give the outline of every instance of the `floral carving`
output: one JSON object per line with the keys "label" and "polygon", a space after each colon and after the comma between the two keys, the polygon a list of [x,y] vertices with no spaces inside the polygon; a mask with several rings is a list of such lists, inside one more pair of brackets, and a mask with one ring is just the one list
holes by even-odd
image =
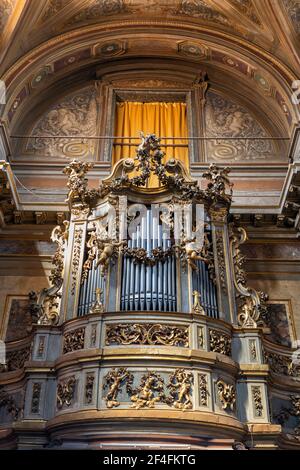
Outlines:
{"label": "floral carving", "polygon": [[207,379],[207,375],[205,374],[200,374],[199,377],[199,397],[200,405],[203,406],[208,406],[208,392]]}
{"label": "floral carving", "polygon": [[112,324],[106,326],[106,345],[117,344],[125,345],[136,344],[162,345],[188,347],[189,343],[189,338],[188,327],[175,326],[149,323],[134,324],[132,323],[124,324]]}
{"label": "floral carving", "polygon": [[64,354],[78,350],[80,350],[84,348],[85,331],[85,328],[79,328],[75,330],[64,334],[64,338],[63,353]]}
{"label": "floral carving", "polygon": [[72,212],[76,215],[80,215],[82,213],[88,213],[91,196],[91,191],[87,189],[88,179],[85,177],[87,172],[93,167],[92,163],[85,162],[85,163],[73,160],[69,165],[65,167],[63,171],[68,177],[67,187],[69,188],[68,195],[66,202],[68,202]]}
{"label": "floral carving", "polygon": [[218,270],[220,282],[222,288],[226,293],[226,270],[225,257],[224,250],[223,233],[217,229],[215,233],[216,237],[216,248],[218,263]]}
{"label": "floral carving", "polygon": [[235,407],[236,399],[236,393],[234,385],[230,384],[228,384],[221,379],[219,379],[216,384],[218,396],[222,405],[222,409],[226,410],[228,408],[233,411]]}
{"label": "floral carving", "polygon": [[251,388],[252,392],[252,396],[254,408],[254,415],[259,418],[263,416],[263,409],[262,396],[261,387],[259,386],[252,386]]}
{"label": "floral carving", "polygon": [[210,351],[226,355],[231,356],[231,337],[219,331],[212,329],[209,330],[210,340]]}
{"label": "floral carving", "polygon": [[65,405],[69,407],[72,403],[72,401],[74,398],[75,392],[76,380],[74,376],[72,376],[64,381],[59,383],[57,387],[57,408],[60,409]]}
{"label": "floral carving", "polygon": [[71,291],[72,295],[74,295],[77,283],[77,274],[78,272],[81,253],[81,246],[83,234],[83,229],[80,227],[76,227],[75,230],[74,239],[73,254],[71,272],[72,280],[71,287]]}
{"label": "floral carving", "polygon": [[132,258],[135,264],[144,264],[148,266],[153,266],[160,262],[164,262],[170,257],[174,254],[174,250],[172,247],[165,250],[159,247],[152,249],[151,255],[149,257],[147,250],[143,248],[132,248],[124,247],[122,252],[125,257]]}

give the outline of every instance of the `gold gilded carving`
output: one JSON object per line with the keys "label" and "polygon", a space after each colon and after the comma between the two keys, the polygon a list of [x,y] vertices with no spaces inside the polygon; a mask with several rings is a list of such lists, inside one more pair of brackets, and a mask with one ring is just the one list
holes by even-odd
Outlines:
{"label": "gold gilded carving", "polygon": [[251,339],[250,341],[249,339],[249,347],[250,357],[252,361],[257,361],[257,356],[256,341]]}
{"label": "gold gilded carving", "polygon": [[230,241],[233,264],[234,276],[234,282],[239,303],[238,321],[241,326],[247,328],[257,328],[262,322],[260,318],[265,315],[267,308],[266,301],[269,297],[262,292],[259,292],[252,288],[246,285],[247,279],[246,274],[242,267],[244,262],[244,258],[239,247],[243,243],[247,240],[247,235],[245,230],[241,227],[235,230],[231,227]]}
{"label": "gold gilded carving", "polygon": [[129,324],[112,324],[106,326],[106,345],[117,344],[125,345],[136,344],[162,345],[188,347],[189,345],[189,336],[188,327],[184,327],[149,323],[132,324],[128,323]]}
{"label": "gold gilded carving", "polygon": [[114,87],[133,88],[149,89],[154,88],[186,88],[191,83],[187,82],[182,82],[153,79],[137,79],[131,80],[130,78],[126,80],[112,80]]}
{"label": "gold gilded carving", "polygon": [[198,346],[199,348],[203,348],[204,346],[204,331],[203,327],[199,327],[198,330]]}
{"label": "gold gilded carving", "polygon": [[219,276],[221,287],[226,293],[226,272],[225,255],[224,251],[223,234],[222,232],[217,230],[215,233],[216,239],[216,246],[217,256],[218,262]]}
{"label": "gold gilded carving", "polygon": [[226,355],[231,356],[231,338],[227,335],[219,331],[212,329],[209,330],[210,340],[210,351]]}
{"label": "gold gilded carving", "polygon": [[192,294],[193,296],[193,303],[192,312],[196,314],[205,315],[206,315],[205,311],[201,304],[201,294],[196,290],[194,290]]}
{"label": "gold gilded carving", "polygon": [[64,354],[74,351],[83,349],[84,348],[85,328],[79,328],[77,329],[72,331],[64,334],[64,338],[63,353]]}
{"label": "gold gilded carving", "polygon": [[29,293],[30,307],[30,311],[33,318],[38,324],[45,325],[56,325],[59,321],[59,310],[61,294],[60,292],[63,280],[64,262],[64,254],[68,239],[69,231],[69,222],[65,220],[63,223],[63,227],[58,225],[54,228],[51,234],[51,241],[57,244],[57,248],[52,259],[53,268],[51,269],[51,273],[49,277],[50,287],[42,289],[37,295],[34,291]]}
{"label": "gold gilded carving", "polygon": [[199,377],[199,397],[200,405],[203,406],[208,406],[208,392],[207,379],[207,375],[205,374],[200,374]]}
{"label": "gold gilded carving", "polygon": [[144,408],[154,408],[157,402],[162,402],[165,400],[164,387],[164,382],[158,373],[153,372],[149,372],[142,376],[140,386],[132,391],[131,401],[134,403],[130,406],[137,409]]}
{"label": "gold gilded carving", "polygon": [[91,308],[89,313],[94,314],[103,313],[104,311],[104,306],[101,300],[102,294],[103,294],[103,290],[100,288],[96,288],[95,291],[96,298],[95,302]]}
{"label": "gold gilded carving", "polygon": [[87,243],[88,253],[88,257],[83,266],[82,283],[87,277],[89,270],[92,269],[93,260],[96,259],[95,270],[100,265],[100,271],[102,276],[106,276],[109,266],[111,259],[117,257],[118,249],[126,244],[126,241],[117,242],[109,238],[106,231],[99,221],[96,223],[94,223],[94,229],[90,233]]}
{"label": "gold gilded carving", "polygon": [[196,264],[196,260],[202,261],[209,265],[209,266],[213,265],[213,255],[210,249],[211,245],[209,241],[206,232],[204,235],[204,243],[202,248],[198,248],[194,238],[191,239],[187,238],[182,239],[179,245],[174,246],[175,250],[180,256],[183,262],[184,262],[184,268],[186,263],[190,266],[192,270],[197,271],[199,270]]}
{"label": "gold gilded carving", "polygon": [[[212,199],[216,198],[222,198],[224,202],[230,203],[232,198],[232,191],[233,185],[228,177],[230,170],[228,167],[222,168],[217,167],[215,164],[211,164],[208,171],[203,173],[202,177],[206,179],[210,182],[207,185],[207,192],[211,194]],[[224,210],[219,212],[225,212],[225,208]],[[229,194],[227,191],[228,188]]]}
{"label": "gold gilded carving", "polygon": [[187,372],[183,369],[176,369],[174,373],[170,375],[169,382],[166,388],[170,389],[170,396],[166,398],[166,402],[170,405],[174,407],[183,410],[189,409],[193,408],[191,396],[192,394],[193,376],[193,372]]}
{"label": "gold gilded carving", "polygon": [[135,264],[144,264],[148,266],[153,266],[160,262],[164,263],[168,258],[174,254],[174,250],[173,247],[164,250],[160,247],[152,249],[150,257],[148,254],[147,250],[143,248],[132,248],[124,247],[122,251],[123,255],[127,257],[132,258]]}
{"label": "gold gilded carving", "polygon": [[228,217],[228,208],[226,207],[215,209],[217,208],[210,208],[209,213],[210,217],[213,222],[221,222],[225,223],[227,221]]}
{"label": "gold gilded carving", "polygon": [[71,211],[76,215],[81,216],[87,215],[89,211],[90,198],[91,194],[91,190],[87,189],[88,180],[85,176],[88,171],[92,168],[93,164],[86,162],[84,163],[73,160],[69,165],[65,167],[63,171],[68,177],[67,187],[69,188],[68,196],[66,200],[69,204]]}
{"label": "gold gilded carving", "polygon": [[262,394],[261,387],[259,386],[252,386],[251,389],[252,393],[252,397],[254,408],[254,416],[258,418],[264,417],[263,416],[263,411]]}
{"label": "gold gilded carving", "polygon": [[75,392],[76,380],[74,376],[73,376],[62,382],[58,383],[57,390],[57,408],[60,409],[65,405],[69,407],[71,405],[72,401],[74,398]]}
{"label": "gold gilded carving", "polygon": [[[203,176],[209,180],[206,190],[202,190],[196,181],[191,179],[182,163],[178,160],[170,159],[164,164],[163,159],[165,155],[161,150],[160,145],[160,141],[153,133],[145,136],[141,133],[142,142],[137,149],[137,157],[134,159],[124,159],[119,161],[115,166],[112,176],[102,183],[101,191],[109,190],[116,193],[122,189],[132,187],[145,187],[148,180],[152,173],[157,176],[161,186],[165,186],[179,196],[181,201],[206,201],[212,204],[230,205],[232,197],[232,185],[228,178],[228,168],[221,169],[212,164],[209,169]],[[128,174],[134,170],[139,174],[131,178]]]}
{"label": "gold gilded carving", "polygon": [[73,254],[71,270],[72,281],[71,286],[71,294],[74,295],[77,283],[77,274],[79,269],[79,265],[81,252],[81,245],[83,234],[83,230],[80,226],[75,228],[74,239]]}
{"label": "gold gilded carving", "polygon": [[217,390],[218,396],[222,405],[222,409],[226,410],[228,408],[233,411],[235,407],[236,399],[236,393],[234,385],[225,383],[222,379],[218,379],[216,383]]}
{"label": "gold gilded carving", "polygon": [[114,368],[105,375],[104,380],[103,390],[109,389],[105,397],[106,404],[107,408],[119,407],[120,403],[117,398],[120,391],[126,382],[126,391],[130,394],[132,390],[133,375],[125,368],[121,368],[117,369]]}

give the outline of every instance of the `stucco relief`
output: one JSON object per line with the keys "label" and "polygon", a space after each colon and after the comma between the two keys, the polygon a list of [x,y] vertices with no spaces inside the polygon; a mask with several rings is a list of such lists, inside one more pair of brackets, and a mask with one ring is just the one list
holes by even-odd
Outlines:
{"label": "stucco relief", "polygon": [[297,0],[283,0],[284,5],[290,18],[297,33],[300,34],[300,2]]}
{"label": "stucco relief", "polygon": [[226,161],[259,160],[263,160],[274,155],[274,150],[271,141],[262,139],[268,137],[264,129],[246,109],[239,105],[223,97],[212,92],[208,92],[205,108],[205,117],[206,137],[212,140],[207,140],[207,153],[209,160]]}
{"label": "stucco relief", "polygon": [[0,34],[2,33],[8,21],[11,14],[16,3],[16,0],[2,0],[0,4]]}
{"label": "stucco relief", "polygon": [[42,156],[77,158],[83,158],[92,157],[95,152],[96,141],[87,137],[94,137],[97,133],[97,122],[98,110],[96,94],[96,90],[93,86],[77,92],[63,99],[60,103],[53,106],[50,109],[39,121],[33,129],[31,135],[35,136],[29,140],[26,148],[27,152],[38,154]]}
{"label": "stucco relief", "polygon": [[230,25],[231,23],[226,16],[222,13],[213,8],[208,1],[202,0],[181,0],[179,8],[177,12],[178,14],[182,14],[190,16],[197,18],[201,18],[205,20],[216,22],[225,25]]}

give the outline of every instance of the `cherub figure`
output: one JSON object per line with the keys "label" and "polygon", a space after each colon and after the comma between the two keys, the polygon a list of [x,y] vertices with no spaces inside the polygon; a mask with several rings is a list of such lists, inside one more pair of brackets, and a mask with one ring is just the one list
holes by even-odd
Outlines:
{"label": "cherub figure", "polygon": [[125,368],[121,368],[117,369],[114,369],[107,373],[104,379],[105,382],[103,386],[103,390],[109,387],[108,393],[105,397],[106,403],[107,408],[119,407],[120,403],[117,399],[117,397],[121,389],[124,382],[127,381],[127,392],[130,388],[130,384],[132,383],[133,377],[131,373]]}
{"label": "cherub figure", "polygon": [[[131,400],[133,402],[132,407],[138,409],[147,407],[148,408],[154,408],[156,402],[162,401],[164,397],[163,388],[163,379],[157,374],[152,372],[148,372],[148,374],[142,376],[141,383],[140,387],[134,391]],[[159,392],[157,396],[155,396],[155,392]]]}
{"label": "cherub figure", "polygon": [[168,398],[168,402],[176,408],[183,410],[192,408],[191,394],[193,381],[193,375],[191,372],[187,372],[182,369],[177,369],[170,377],[169,383],[167,387],[171,390],[170,395],[172,396]]}

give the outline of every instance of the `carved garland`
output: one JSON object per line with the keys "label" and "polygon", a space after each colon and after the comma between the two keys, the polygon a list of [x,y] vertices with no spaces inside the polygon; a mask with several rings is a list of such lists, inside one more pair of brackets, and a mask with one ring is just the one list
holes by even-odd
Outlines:
{"label": "carved garland", "polygon": [[134,344],[164,345],[169,346],[174,346],[189,347],[189,331],[188,327],[185,327],[146,323],[142,323],[140,324],[112,324],[106,326],[106,345],[117,344],[125,345]]}

